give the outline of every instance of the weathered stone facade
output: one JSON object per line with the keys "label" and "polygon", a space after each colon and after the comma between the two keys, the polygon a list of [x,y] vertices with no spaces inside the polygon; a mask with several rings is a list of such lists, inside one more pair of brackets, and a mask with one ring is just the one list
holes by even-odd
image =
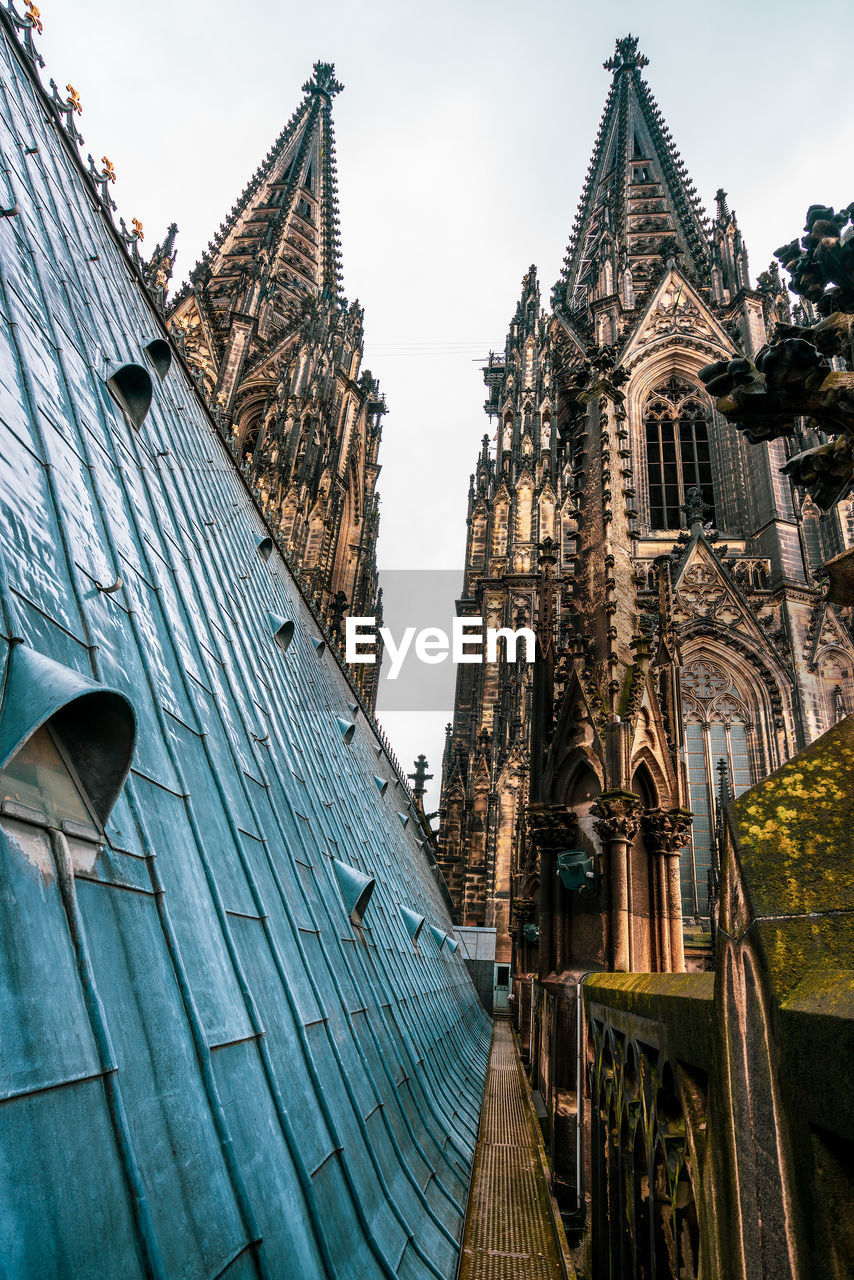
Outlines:
{"label": "weathered stone facade", "polygon": [[[337,632],[344,614],[377,615],[378,454],[385,403],[370,372],[363,369],[363,312],[357,301],[350,303],[341,294],[339,237],[331,102],[342,87],[335,79],[332,64],[316,63],[300,105],[247,186],[171,307],[170,328],[180,335],[206,395],[231,435],[235,452],[290,560],[327,623]],[[361,664],[352,671],[369,701],[375,702],[376,666]]]}
{"label": "weathered stone facade", "polygon": [[[443,772],[441,862],[462,923],[497,927],[497,955],[508,959],[515,945],[517,973],[587,966],[678,971],[684,964],[679,916],[685,917],[689,965],[709,962],[709,894],[715,892],[714,839],[716,768],[723,759],[737,795],[854,709],[854,650],[844,616],[821,596],[818,578],[823,561],[852,544],[850,499],[825,514],[780,471],[797,444],[777,439],[751,443],[718,413],[698,374],[711,363],[756,355],[775,325],[790,319],[788,297],[775,268],[750,283],[746,250],[725,193],[718,190],[714,219],[707,219],[641,71],[647,61],[628,37],[607,65],[613,78],[565,263],[548,315],[542,311],[534,267],[526,274],[503,356],[493,356],[484,372],[497,436],[485,439],[470,488],[464,589],[457,611],[497,626],[533,625],[539,633],[538,662],[461,667]],[[597,900],[545,883],[539,852],[526,833],[526,806],[556,805],[577,815],[577,842],[593,859],[602,890]],[[523,924],[555,892],[564,932],[559,962],[523,937]],[[624,794],[635,797],[643,817],[617,839],[593,810]],[[669,815],[676,815],[682,855],[671,832],[661,846]]]}
{"label": "weathered stone facade", "polygon": [[584,982],[583,1135],[577,1195],[590,1214],[584,1275],[596,1280],[617,1274],[663,1280],[846,1279],[854,1273],[854,1126],[850,1097],[854,1057],[854,883],[851,842],[854,719],[849,717],[771,776],[729,805],[721,828],[722,874],[715,974],[594,974]]}

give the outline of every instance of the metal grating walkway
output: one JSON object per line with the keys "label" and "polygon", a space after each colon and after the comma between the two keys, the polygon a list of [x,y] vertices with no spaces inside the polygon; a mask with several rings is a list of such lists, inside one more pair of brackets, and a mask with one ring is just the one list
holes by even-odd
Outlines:
{"label": "metal grating walkway", "polygon": [[538,1140],[508,1019],[495,1021],[479,1137],[476,1152],[458,1280],[563,1280],[564,1275],[555,1238],[548,1194],[538,1152]]}

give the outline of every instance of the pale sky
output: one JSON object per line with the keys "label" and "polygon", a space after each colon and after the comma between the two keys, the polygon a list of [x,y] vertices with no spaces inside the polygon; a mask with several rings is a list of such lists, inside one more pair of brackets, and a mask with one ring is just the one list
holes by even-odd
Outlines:
{"label": "pale sky", "polygon": [[[296,106],[314,60],[333,61],[346,90],[334,100],[345,291],[366,306],[366,365],[378,376],[389,403],[382,445],[380,567],[462,569],[468,478],[487,424],[478,358],[503,345],[525,270],[536,262],[545,306],[560,268],[611,77],[602,67],[619,35],[636,34],[651,64],[644,72],[708,211],[718,185],[727,189],[748,248],[753,277],[766,267],[775,248],[800,233],[809,203],[846,204],[854,198],[854,83],[850,74],[854,6],[832,0],[817,11],[792,0],[718,0],[712,3],[549,0],[412,3],[408,0],[229,3],[225,0],[147,0],[143,6],[106,6],[102,0],[38,0],[45,31],[37,42],[47,64],[45,75],[79,90],[85,111],[77,123],[96,161],[106,153],[116,166],[118,213],[143,221],[148,250],[174,219],[179,227],[176,281],[183,280]],[[404,765],[424,749],[436,775],[427,807],[437,804],[443,726],[452,711],[449,705],[433,713],[389,715],[386,728]]]}

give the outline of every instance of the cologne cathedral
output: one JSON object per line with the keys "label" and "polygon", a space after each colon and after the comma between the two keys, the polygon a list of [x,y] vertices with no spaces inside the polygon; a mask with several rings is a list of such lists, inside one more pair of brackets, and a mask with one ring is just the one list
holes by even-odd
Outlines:
{"label": "cologne cathedral", "polygon": [[647,61],[629,36],[605,65],[612,79],[561,274],[544,311],[535,266],[525,274],[503,354],[491,355],[484,371],[493,436],[485,436],[469,489],[464,586],[457,612],[499,627],[535,626],[539,636],[538,663],[461,666],[445,754],[441,802],[441,862],[461,924],[495,927],[498,958],[530,969],[536,913],[551,912],[536,846],[537,805],[570,809],[577,817],[576,839],[601,873],[604,863],[616,869],[609,919],[583,911],[564,937],[539,938],[541,973],[574,959],[626,970],[680,970],[710,957],[710,900],[718,893],[714,835],[721,770],[736,797],[854,710],[854,648],[844,620],[820,590],[821,564],[854,540],[850,500],[825,513],[795,489],[784,469],[799,440],[751,443],[718,413],[699,376],[704,366],[757,353],[779,323],[791,321],[789,299],[775,263],[752,284],[745,245],[723,188],[709,218],[643,74]]}
{"label": "cologne cathedral", "polygon": [[[0,1090],[0,1274],[9,1280],[178,1280],[486,1280],[517,1275],[539,1280],[851,1280],[854,1264],[854,714],[850,497],[854,484],[854,209],[810,208],[804,237],[777,252],[803,302],[795,316],[775,268],[751,285],[744,245],[723,190],[709,223],[644,80],[637,40],[618,40],[609,95],[563,272],[546,315],[531,268],[504,349],[485,369],[491,423],[471,483],[462,616],[536,633],[536,662],[462,666],[443,772],[440,870],[424,812],[425,757],[405,776],[373,715],[374,686],[344,662],[340,625],[347,610],[376,613],[377,460],[384,399],[362,363],[362,309],[341,297],[331,105],[340,88],[330,64],[316,63],[299,106],[179,294],[167,305],[176,229],[144,261],[140,223],[114,219],[112,163],[81,158],[80,94],[44,79],[37,5],[0,2]],[[483,1006],[502,985],[514,989],[493,1020]]]}
{"label": "cologne cathedral", "polygon": [[[384,400],[370,371],[363,369],[363,309],[342,297],[332,101],[342,88],[330,64],[318,63],[303,90],[304,97],[172,303],[169,320],[230,438],[238,460],[277,532],[287,556],[334,633],[339,631],[344,614],[378,615],[376,550],[379,516],[376,486]],[[372,705],[376,697],[376,668],[361,664],[353,673]]]}

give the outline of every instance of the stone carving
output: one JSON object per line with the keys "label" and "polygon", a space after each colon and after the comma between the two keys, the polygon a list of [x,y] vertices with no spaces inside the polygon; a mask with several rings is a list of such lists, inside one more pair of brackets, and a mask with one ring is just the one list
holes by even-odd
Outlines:
{"label": "stone carving", "polygon": [[[777,251],[777,257],[792,274],[791,288],[813,304],[823,318],[812,326],[777,324],[774,342],[761,349],[754,362],[742,357],[709,365],[699,375],[716,398],[718,410],[753,442],[796,435],[799,419],[806,418],[810,427],[835,437],[794,457],[783,468],[825,511],[850,493],[854,484],[854,382],[852,363],[854,352],[854,238],[842,236],[854,219],[854,203],[837,213],[825,206],[812,206],[808,212],[804,236]],[[848,365],[845,369],[834,369],[830,361],[835,357]]]}
{"label": "stone carving", "polygon": [[750,721],[747,708],[738,689],[729,674],[722,666],[703,658],[688,664],[682,669],[680,682],[687,715],[694,714],[705,724],[714,719],[729,725],[735,719],[747,725]]}
{"label": "stone carving", "polygon": [[598,819],[593,826],[604,843],[616,840],[632,841],[637,833],[640,824],[643,806],[638,796],[631,792],[614,791],[602,793],[590,810]]}
{"label": "stone carving", "polygon": [[537,853],[548,852],[556,853],[571,847],[576,837],[578,823],[577,814],[561,805],[530,804],[526,811],[526,823],[528,840]]}
{"label": "stone carving", "polygon": [[701,563],[695,563],[683,575],[676,593],[676,608],[675,612],[677,619],[689,616],[715,617],[721,607],[728,598],[728,593],[719,576],[711,566]]}
{"label": "stone carving", "polygon": [[646,811],[642,817],[641,822],[645,843],[649,850],[666,855],[676,855],[687,843],[693,818],[691,812],[678,808],[666,810],[660,809]]}

